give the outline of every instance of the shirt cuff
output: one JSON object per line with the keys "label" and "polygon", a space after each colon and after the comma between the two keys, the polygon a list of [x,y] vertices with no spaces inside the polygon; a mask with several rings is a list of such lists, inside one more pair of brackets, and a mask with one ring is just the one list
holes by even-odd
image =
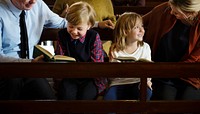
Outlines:
{"label": "shirt cuff", "polygon": [[95,21],[95,23],[93,27],[94,29],[95,27],[98,28],[98,25],[99,21]]}

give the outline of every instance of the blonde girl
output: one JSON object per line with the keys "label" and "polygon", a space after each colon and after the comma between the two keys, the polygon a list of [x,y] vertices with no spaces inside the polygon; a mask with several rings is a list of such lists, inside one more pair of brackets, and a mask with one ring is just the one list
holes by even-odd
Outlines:
{"label": "blonde girl", "polygon": [[[132,57],[136,58],[136,60],[142,59],[146,59],[151,62],[151,51],[149,46],[147,43],[143,42],[143,37],[145,32],[143,26],[142,18],[139,14],[132,12],[129,12],[122,14],[117,21],[116,26],[114,30],[114,42],[111,47],[110,50],[110,62],[121,62],[115,58],[122,57]],[[106,93],[104,97],[105,100],[123,100],[138,99],[139,97],[139,91],[140,79],[138,78],[114,78],[110,79],[110,87]],[[149,100],[152,94],[151,85],[151,81],[149,78],[147,84],[148,85],[147,92],[147,99]]]}

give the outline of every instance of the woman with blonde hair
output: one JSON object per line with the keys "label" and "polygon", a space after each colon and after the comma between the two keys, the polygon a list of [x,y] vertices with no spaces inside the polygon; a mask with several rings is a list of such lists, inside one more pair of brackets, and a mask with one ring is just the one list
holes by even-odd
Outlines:
{"label": "woman with blonde hair", "polygon": [[[196,63],[200,62],[200,0],[169,0],[169,1],[159,5],[147,14],[143,16],[144,24],[145,28],[147,29],[144,40],[151,46],[152,52],[152,60],[155,62],[177,62]],[[167,100],[196,99],[200,99],[200,78],[181,78],[181,75],[180,78],[158,78],[152,79],[154,92],[153,97],[154,99]]]}

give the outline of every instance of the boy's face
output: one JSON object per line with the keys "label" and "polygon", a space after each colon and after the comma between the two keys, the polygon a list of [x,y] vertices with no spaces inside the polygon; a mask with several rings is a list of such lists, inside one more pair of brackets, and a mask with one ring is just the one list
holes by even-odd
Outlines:
{"label": "boy's face", "polygon": [[11,0],[11,1],[18,9],[23,10],[30,10],[36,2],[38,0]]}
{"label": "boy's face", "polygon": [[74,25],[69,22],[68,22],[67,26],[67,30],[69,34],[70,34],[73,39],[78,39],[84,36],[89,28],[92,27],[87,23],[83,23],[76,25]]}

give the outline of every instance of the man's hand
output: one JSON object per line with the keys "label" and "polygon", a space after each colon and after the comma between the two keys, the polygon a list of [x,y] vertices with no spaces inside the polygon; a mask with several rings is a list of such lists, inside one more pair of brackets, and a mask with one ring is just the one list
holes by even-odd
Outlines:
{"label": "man's hand", "polygon": [[102,29],[109,28],[110,29],[114,29],[115,26],[114,25],[112,21],[110,20],[106,20],[98,23],[98,27]]}
{"label": "man's hand", "polygon": [[41,55],[32,60],[32,62],[44,62],[43,58],[44,60],[44,55]]}
{"label": "man's hand", "polygon": [[70,5],[66,4],[65,8],[60,16],[64,18],[65,18],[66,15],[68,10],[69,6]]}

